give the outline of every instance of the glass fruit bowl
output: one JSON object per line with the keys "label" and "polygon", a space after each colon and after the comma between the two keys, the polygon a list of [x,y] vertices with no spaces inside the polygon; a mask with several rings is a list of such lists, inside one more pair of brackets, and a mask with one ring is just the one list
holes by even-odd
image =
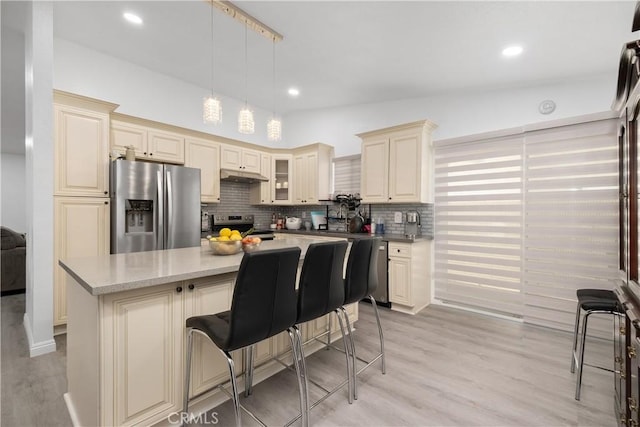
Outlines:
{"label": "glass fruit bowl", "polygon": [[209,245],[214,255],[231,255],[239,253],[242,249],[242,241],[238,240],[231,241],[209,240]]}
{"label": "glass fruit bowl", "polygon": [[257,250],[261,243],[261,239],[258,237],[252,237],[248,236],[242,239],[242,249],[246,252],[251,252]]}

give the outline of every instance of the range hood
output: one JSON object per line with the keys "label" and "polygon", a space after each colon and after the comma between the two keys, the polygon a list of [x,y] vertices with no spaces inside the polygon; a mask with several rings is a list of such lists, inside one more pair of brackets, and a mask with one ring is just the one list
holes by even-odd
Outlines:
{"label": "range hood", "polygon": [[258,173],[228,169],[220,169],[220,181],[227,181],[247,183],[253,183],[266,182],[270,180],[267,177],[263,176]]}

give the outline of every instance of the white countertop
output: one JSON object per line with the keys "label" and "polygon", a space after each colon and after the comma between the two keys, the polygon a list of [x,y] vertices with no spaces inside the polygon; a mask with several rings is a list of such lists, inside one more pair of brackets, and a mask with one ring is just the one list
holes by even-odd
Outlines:
{"label": "white countertop", "polygon": [[[212,255],[208,245],[199,247],[98,256],[94,257],[71,258],[58,261],[60,266],[67,272],[91,294],[95,296],[204,277],[237,272],[244,253],[225,256]],[[302,261],[308,247],[315,239],[311,236],[302,238],[292,237],[261,242],[260,250],[300,246]],[[326,241],[326,239],[316,241]]]}

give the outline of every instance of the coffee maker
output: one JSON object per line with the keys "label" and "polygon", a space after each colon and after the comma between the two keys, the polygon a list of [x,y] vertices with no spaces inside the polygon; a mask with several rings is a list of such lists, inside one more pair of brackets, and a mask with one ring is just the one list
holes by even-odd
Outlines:
{"label": "coffee maker", "polygon": [[420,221],[420,214],[416,211],[409,211],[406,213],[406,217],[404,231],[405,236],[410,238],[414,238],[420,235],[420,230],[421,226]]}

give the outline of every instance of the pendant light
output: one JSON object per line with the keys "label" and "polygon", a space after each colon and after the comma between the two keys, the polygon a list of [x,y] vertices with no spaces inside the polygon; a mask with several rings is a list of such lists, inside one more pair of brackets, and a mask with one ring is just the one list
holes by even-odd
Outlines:
{"label": "pendant light", "polygon": [[276,118],[275,112],[276,94],[276,57],[275,52],[276,40],[277,39],[273,38],[273,71],[272,75],[273,79],[273,102],[272,117],[267,124],[267,133],[269,141],[280,141],[282,136],[282,124],[280,120]]}
{"label": "pendant light", "polygon": [[213,6],[211,6],[211,92],[210,96],[206,97],[203,102],[203,119],[204,123],[211,123],[215,125],[219,124],[222,119],[222,114],[221,101],[214,96],[213,86],[214,78],[214,54],[213,50],[214,44],[214,13]]}
{"label": "pendant light", "polygon": [[245,104],[244,108],[240,112],[238,118],[238,132],[245,134],[253,134],[255,130],[255,125],[253,116],[253,112],[248,108],[247,102],[248,84],[247,85],[248,78],[247,55],[247,31],[248,25],[245,21]]}

